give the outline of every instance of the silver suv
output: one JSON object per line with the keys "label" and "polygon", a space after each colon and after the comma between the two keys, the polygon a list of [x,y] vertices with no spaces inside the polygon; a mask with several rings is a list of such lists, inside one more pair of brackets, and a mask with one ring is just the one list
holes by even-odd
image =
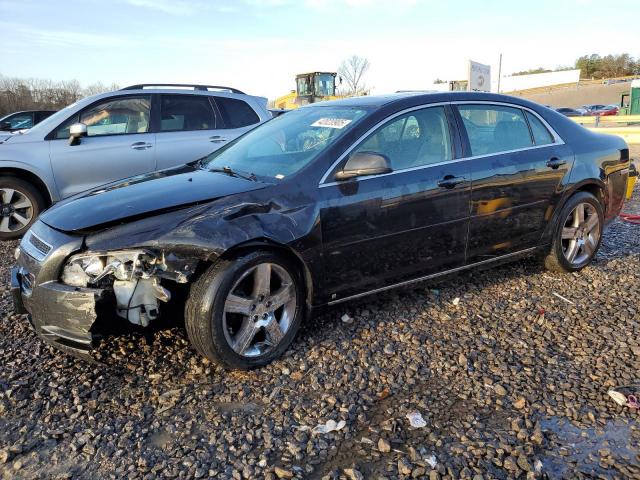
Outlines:
{"label": "silver suv", "polygon": [[86,98],[59,111],[24,133],[0,135],[0,239],[17,238],[25,232],[43,209],[60,200],[98,185],[123,178],[190,162],[206,155],[270,118],[266,98],[247,95],[235,88],[200,85],[142,84]]}

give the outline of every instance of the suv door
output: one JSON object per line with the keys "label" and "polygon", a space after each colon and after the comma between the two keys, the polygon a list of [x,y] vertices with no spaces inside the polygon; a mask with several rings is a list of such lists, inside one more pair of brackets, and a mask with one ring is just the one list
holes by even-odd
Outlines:
{"label": "suv door", "polygon": [[537,246],[554,206],[560,198],[562,180],[570,173],[573,161],[573,152],[534,112],[514,105],[472,103],[456,105],[464,131],[472,183],[471,210],[467,263],[474,263]]}
{"label": "suv door", "polygon": [[252,125],[259,123],[259,118],[247,103],[241,100],[216,97],[212,95],[182,94],[161,94],[160,99],[160,123],[158,127],[156,157],[157,168],[161,169],[183,164],[198,159],[211,153],[250,129]]}
{"label": "suv door", "polygon": [[[465,262],[470,196],[470,179],[466,163],[455,160],[456,151],[448,108],[443,106],[433,106],[413,110],[391,118],[369,135],[345,156],[320,187],[320,210],[326,280],[331,302],[349,296],[462,266]],[[358,152],[374,152],[388,156],[393,172],[386,174],[358,178],[341,182],[333,181],[333,176],[348,160],[349,155]]]}
{"label": "suv door", "polygon": [[[151,103],[151,95],[129,95],[103,99],[76,113],[49,135],[51,165],[60,197],[64,198],[79,192],[119,179],[155,170],[154,154],[155,134],[150,133]],[[87,125],[87,136],[82,138],[78,144],[69,146],[69,127],[78,121]]]}
{"label": "suv door", "polygon": [[209,154],[225,143],[224,130],[219,129],[222,123],[215,111],[210,100],[210,96],[191,94],[161,94],[159,103],[160,119],[156,139],[157,144],[156,153],[156,162],[158,170],[179,165],[195,160]]}

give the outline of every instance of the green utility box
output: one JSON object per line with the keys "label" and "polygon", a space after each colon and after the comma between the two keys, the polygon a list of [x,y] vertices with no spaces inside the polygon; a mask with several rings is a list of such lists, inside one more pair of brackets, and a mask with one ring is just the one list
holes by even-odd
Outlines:
{"label": "green utility box", "polygon": [[640,79],[636,79],[631,82],[631,87],[629,93],[622,94],[619,115],[640,115]]}

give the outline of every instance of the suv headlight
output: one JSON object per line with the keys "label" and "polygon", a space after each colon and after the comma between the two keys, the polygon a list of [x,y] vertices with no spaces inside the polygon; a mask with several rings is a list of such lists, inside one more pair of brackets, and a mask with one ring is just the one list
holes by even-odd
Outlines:
{"label": "suv headlight", "polygon": [[64,265],[61,277],[61,281],[69,286],[86,287],[90,284],[95,284],[104,278],[111,275],[118,280],[131,280],[135,278],[149,278],[164,261],[159,259],[152,253],[146,250],[124,250],[111,252],[79,254],[71,256]]}

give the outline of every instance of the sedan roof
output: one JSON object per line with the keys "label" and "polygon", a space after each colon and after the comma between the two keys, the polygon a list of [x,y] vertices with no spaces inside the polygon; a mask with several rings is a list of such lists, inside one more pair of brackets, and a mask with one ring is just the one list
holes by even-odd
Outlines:
{"label": "sedan roof", "polygon": [[529,106],[533,103],[521,98],[500,94],[480,92],[402,92],[393,94],[351,97],[343,99],[321,102],[308,105],[302,108],[318,106],[373,107],[373,108],[397,104],[408,105],[413,104],[417,105],[430,103],[443,102],[466,101],[490,101],[511,103]]}

